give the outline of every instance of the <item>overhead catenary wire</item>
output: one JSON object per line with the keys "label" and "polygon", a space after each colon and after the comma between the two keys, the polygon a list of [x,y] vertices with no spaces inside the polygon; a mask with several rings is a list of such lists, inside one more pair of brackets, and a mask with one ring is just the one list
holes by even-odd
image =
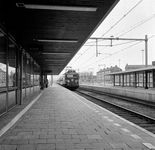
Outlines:
{"label": "overhead catenary wire", "polygon": [[[128,31],[123,31],[125,32],[121,34],[117,37],[120,37],[126,34],[140,26],[149,21],[155,17],[155,14],[154,14],[149,17],[143,20],[132,26],[127,29],[124,29]],[[118,34],[117,32],[116,36]]]}
{"label": "overhead catenary wire", "polygon": [[116,52],[111,54],[111,55],[105,57],[101,59],[90,64],[80,69],[82,69],[86,68],[98,62],[100,62],[100,61],[110,57],[118,53],[123,51],[136,45],[142,42],[143,41],[138,41],[138,43],[131,45],[127,47]]}
{"label": "overhead catenary wire", "polygon": [[85,51],[73,62],[72,63],[71,65],[76,62],[79,58],[87,52],[93,45],[91,46]]}
{"label": "overhead catenary wire", "polygon": [[[130,41],[128,42],[124,42],[116,44],[110,45],[111,44],[107,45],[97,45],[99,46],[110,47],[108,46],[114,47],[115,46],[122,45],[134,42],[135,41]],[[94,46],[92,45],[85,45],[88,46]]]}
{"label": "overhead catenary wire", "polygon": [[[142,20],[139,22],[121,31],[115,34],[114,37],[120,37],[124,35],[137,28],[145,23],[149,21],[155,17],[155,14],[152,15],[148,17],[143,20]],[[91,42],[86,42],[86,44],[91,44],[91,43],[95,44],[95,42],[93,41]],[[98,42],[102,42],[104,40],[98,40]]]}
{"label": "overhead catenary wire", "polygon": [[[83,63],[84,64],[88,62],[97,55],[95,53],[94,55],[87,59],[86,61],[79,65],[80,67]],[[118,44],[112,45],[114,46],[123,45],[124,44],[136,42],[137,41],[128,41],[130,42],[125,42]],[[107,58],[113,56],[115,53],[113,53],[108,56],[104,58]],[[130,46],[126,48],[132,47],[133,46]],[[98,60],[101,61],[103,59]],[[136,45],[138,44],[133,44]],[[142,42],[141,40],[140,42]],[[121,51],[122,51],[122,50],[121,49]],[[98,61],[97,60],[97,62],[98,62]]]}
{"label": "overhead catenary wire", "polygon": [[[113,28],[122,20],[131,12],[144,0],[141,0],[133,7],[122,17],[108,30],[100,37],[103,37],[105,35]],[[85,50],[83,54],[87,52],[91,47],[95,45],[95,41],[94,44],[90,46],[87,50]],[[75,60],[71,65],[77,61],[82,55],[78,57],[79,58]]]}
{"label": "overhead catenary wire", "polygon": [[[114,46],[123,45],[123,44],[132,43],[136,41],[130,41],[128,42],[124,42],[119,44],[115,44]],[[90,58],[85,61],[85,62],[79,65],[80,66],[83,64],[84,64],[89,61],[96,56],[95,54]],[[109,57],[113,55],[112,53],[110,56],[109,54]]]}
{"label": "overhead catenary wire", "polygon": [[103,37],[112,29],[120,22],[131,12],[144,0],[141,0],[133,7],[122,17],[112,26],[101,36]]}
{"label": "overhead catenary wire", "polygon": [[[112,56],[117,54],[123,51],[135,46],[141,43],[143,41],[139,41],[136,43],[131,45],[116,52],[111,54],[112,55],[107,56],[103,58],[88,65],[82,68],[81,69],[81,70],[90,66],[98,62],[100,62],[100,61]],[[154,38],[155,36],[155,35],[151,35],[153,36],[148,37],[148,39]]]}
{"label": "overhead catenary wire", "polygon": [[[122,31],[120,35],[118,36],[116,35],[119,34],[120,32],[115,34],[114,36],[117,37],[120,37],[126,34],[140,26],[149,21],[155,17],[155,14],[154,14],[150,16],[141,21],[126,29]],[[125,31],[126,30],[128,31]],[[122,33],[123,32],[125,33]],[[103,50],[103,49],[102,48],[102,50]]]}
{"label": "overhead catenary wire", "polygon": [[[128,31],[126,31],[120,35],[119,36],[119,37],[124,35],[137,28],[143,24],[147,22],[153,18],[155,17],[155,14],[150,17],[146,18],[146,19],[141,21],[133,26],[130,27],[126,30]],[[94,41],[94,45],[92,45],[81,55],[76,59],[76,61],[82,56],[83,56],[83,54],[87,52],[90,48],[95,45],[95,43]],[[120,45],[124,43],[121,43],[119,44],[112,45],[115,46]],[[95,54],[94,56],[90,56],[92,57],[87,60],[87,61],[93,58],[94,58]],[[106,57],[106,58],[111,56],[115,54],[114,53],[111,55]],[[139,3],[142,2],[141,0]],[[73,62],[72,64],[74,64]],[[132,48],[132,45],[131,46]]]}

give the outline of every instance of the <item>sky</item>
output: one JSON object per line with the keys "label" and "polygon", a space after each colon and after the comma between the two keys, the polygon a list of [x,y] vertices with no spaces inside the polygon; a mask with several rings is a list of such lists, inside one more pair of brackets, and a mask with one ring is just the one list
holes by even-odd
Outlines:
{"label": "sky", "polygon": [[[91,36],[91,37],[104,38],[108,38],[112,37],[117,38],[117,37],[127,39],[125,38],[136,39],[145,39],[146,34],[148,38],[148,64],[152,64],[152,61],[155,61],[155,4],[155,0],[121,0],[118,3],[106,18]],[[96,44],[95,46],[96,41],[89,39],[82,47],[72,59],[67,66],[71,66],[72,68],[77,70],[78,72],[93,71],[94,75],[101,69],[117,65],[119,67],[124,71],[126,64],[133,65],[140,65],[145,64],[145,42],[141,41],[113,40],[111,45],[111,40],[104,40],[98,41],[98,52],[98,56],[96,56]]]}

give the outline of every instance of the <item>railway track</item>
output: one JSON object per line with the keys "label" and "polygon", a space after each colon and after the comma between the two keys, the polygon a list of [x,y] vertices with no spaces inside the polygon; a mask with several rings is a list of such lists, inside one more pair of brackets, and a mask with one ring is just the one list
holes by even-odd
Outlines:
{"label": "railway track", "polygon": [[[81,95],[89,100],[94,103],[101,106],[102,107],[118,115],[127,120],[128,120],[133,123],[145,129],[154,134],[155,134],[155,117],[152,117],[141,112],[142,111],[136,111],[138,110],[140,106],[139,105],[144,106],[142,107],[147,107],[147,109],[148,109],[152,108],[154,111],[155,112],[154,106],[148,105],[150,104],[145,105],[144,102],[140,103],[141,102],[134,102],[134,106],[137,103],[139,104],[137,105],[139,106],[135,106],[135,108],[136,110],[131,109],[124,106],[125,104],[125,103],[129,103],[133,105],[133,101],[127,102],[125,100],[124,105],[117,104],[109,100],[109,97],[107,101],[107,94],[106,97],[102,95],[102,97],[100,92],[98,95],[98,93],[91,91],[87,91],[83,89],[79,89],[75,92],[80,95]],[[112,97],[110,97],[110,99],[115,99]],[[143,110],[145,111],[146,108]],[[116,97],[115,100],[116,102]],[[137,110],[136,108],[137,107]]]}
{"label": "railway track", "polygon": [[155,110],[155,102],[147,101],[133,98],[122,96],[114,94],[108,93],[101,91],[103,92],[99,91],[90,89],[82,88],[78,88],[81,90],[87,91],[91,92],[95,94],[101,95],[104,96],[102,95],[114,98],[124,100],[122,101],[127,101],[137,104],[139,104],[147,106],[151,108],[154,108]]}

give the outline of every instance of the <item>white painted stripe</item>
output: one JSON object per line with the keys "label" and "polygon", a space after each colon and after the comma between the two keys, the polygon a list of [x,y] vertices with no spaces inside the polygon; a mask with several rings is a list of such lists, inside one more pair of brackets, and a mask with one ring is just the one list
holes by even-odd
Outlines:
{"label": "white painted stripe", "polygon": [[135,134],[132,134],[130,135],[136,139],[142,139],[142,138]]}
{"label": "white painted stripe", "polygon": [[125,128],[120,128],[125,132],[131,132],[129,130]]}
{"label": "white painted stripe", "polygon": [[116,126],[122,126],[120,124],[116,123],[113,124]]}
{"label": "white painted stripe", "polygon": [[108,119],[110,117],[106,116],[103,116],[103,118]]}
{"label": "white painted stripe", "polygon": [[144,145],[150,149],[155,149],[155,146],[150,143],[143,143]]}
{"label": "white painted stripe", "polygon": [[99,113],[98,112],[100,111],[95,110],[95,112]]}
{"label": "white painted stripe", "polygon": [[30,107],[37,101],[42,94],[43,92],[40,94],[27,106],[18,114],[4,127],[0,130],[0,137],[8,130],[21,118],[24,113],[25,115],[25,111],[26,113]]}
{"label": "white painted stripe", "polygon": [[[129,124],[130,124],[130,125],[135,127],[143,132],[144,132],[149,135],[155,138],[155,134],[152,133],[148,131],[141,127],[140,127],[137,125],[121,117],[116,114],[115,114],[108,110],[102,107],[97,105],[98,104],[94,104],[94,103],[89,101],[89,103],[100,108],[101,109],[107,112],[120,119]],[[81,100],[79,99],[82,99],[86,101],[87,101],[87,99],[75,93],[74,94],[70,92],[70,94],[71,94],[77,99],[85,104],[87,103],[85,103]]]}
{"label": "white painted stripe", "polygon": [[111,119],[108,119],[109,122],[115,122]]}

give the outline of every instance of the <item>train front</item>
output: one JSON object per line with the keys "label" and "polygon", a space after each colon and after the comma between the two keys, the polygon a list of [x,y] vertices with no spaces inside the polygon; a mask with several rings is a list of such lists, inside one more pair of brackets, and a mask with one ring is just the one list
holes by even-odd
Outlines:
{"label": "train front", "polygon": [[71,72],[66,73],[65,78],[66,84],[66,88],[70,89],[71,90],[76,90],[79,86],[79,74],[73,71]]}

